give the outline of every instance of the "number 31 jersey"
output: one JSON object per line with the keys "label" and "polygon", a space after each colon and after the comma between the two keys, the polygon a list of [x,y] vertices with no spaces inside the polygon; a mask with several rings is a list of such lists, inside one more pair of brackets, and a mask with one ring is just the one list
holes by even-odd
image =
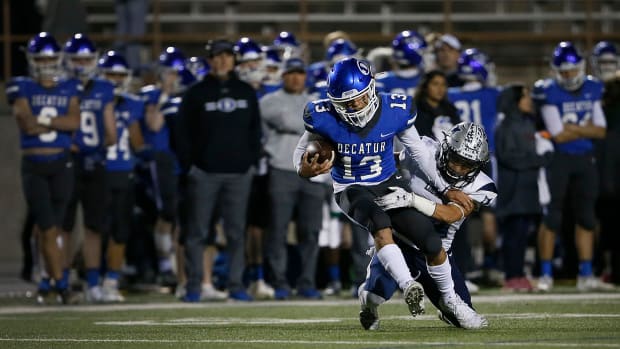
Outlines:
{"label": "number 31 jersey", "polygon": [[340,118],[329,100],[325,99],[308,103],[304,112],[304,121],[307,131],[321,136],[332,142],[336,147],[336,155],[331,172],[334,183],[334,191],[339,192],[351,184],[372,185],[380,183],[386,180],[396,172],[396,165],[393,153],[393,146],[394,136],[413,126],[417,114],[412,109],[412,99],[404,95],[379,93],[380,105],[373,117],[365,127],[361,129],[352,126]]}

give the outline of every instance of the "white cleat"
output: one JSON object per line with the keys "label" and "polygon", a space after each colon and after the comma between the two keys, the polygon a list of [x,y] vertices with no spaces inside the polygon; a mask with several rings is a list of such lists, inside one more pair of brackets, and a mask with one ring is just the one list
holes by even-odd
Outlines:
{"label": "white cleat", "polygon": [[227,292],[220,291],[215,288],[212,284],[204,284],[202,285],[201,296],[201,300],[213,301],[216,300],[225,300],[229,297]]}
{"label": "white cleat", "polygon": [[584,277],[579,276],[577,280],[576,289],[581,292],[600,291],[610,291],[615,289],[614,284],[607,283],[598,278],[594,276],[590,276]]}
{"label": "white cleat", "polygon": [[551,291],[553,287],[554,281],[552,277],[547,275],[546,275],[539,277],[536,289],[541,292],[549,292]]}
{"label": "white cleat", "polygon": [[261,300],[270,299],[275,299],[275,290],[261,279],[253,282],[250,284],[249,289],[250,295],[255,299],[263,299]]}
{"label": "white cleat", "polygon": [[412,281],[404,290],[404,298],[407,305],[412,316],[415,317],[418,315],[425,313],[424,296],[424,291],[422,285],[416,281]]}
{"label": "white cleat", "polygon": [[480,287],[476,284],[468,280],[465,280],[465,284],[470,294],[476,294],[480,292]]}
{"label": "white cleat", "polygon": [[[460,327],[467,329],[480,329],[488,326],[488,322],[485,317],[479,314],[474,310],[457,295],[447,299],[441,298],[439,302],[440,311],[446,314],[450,314],[455,318],[456,318]],[[440,319],[445,320],[443,315]]]}
{"label": "white cleat", "polygon": [[86,302],[91,303],[99,303],[103,302],[103,289],[99,286],[98,285],[87,289],[85,293],[85,298]]}
{"label": "white cleat", "polygon": [[380,323],[376,304],[367,301],[367,297],[368,291],[364,291],[365,283],[362,283],[358,289],[358,295],[360,302],[360,307],[361,309],[359,315],[360,322],[363,328],[371,331],[378,330]]}
{"label": "white cleat", "polygon": [[125,298],[121,294],[118,288],[118,281],[110,279],[105,279],[103,283],[102,290],[102,302],[107,303],[113,303],[124,302]]}

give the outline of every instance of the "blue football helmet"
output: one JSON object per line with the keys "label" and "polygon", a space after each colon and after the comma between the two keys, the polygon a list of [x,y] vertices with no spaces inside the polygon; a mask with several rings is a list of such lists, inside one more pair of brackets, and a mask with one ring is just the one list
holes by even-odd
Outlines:
{"label": "blue football helmet", "polygon": [[263,64],[265,72],[264,80],[263,82],[267,84],[279,84],[281,81],[282,69],[283,63],[279,51],[276,47],[272,46],[264,46],[263,51],[264,57]]}
{"label": "blue football helmet", "polygon": [[[362,128],[372,119],[379,106],[379,100],[375,90],[375,80],[372,74],[370,62],[352,57],[348,57],[335,63],[327,78],[327,95],[336,111],[343,120],[351,125]],[[362,107],[352,105],[354,101],[358,102],[361,101],[367,103]]]}
{"label": "blue football helmet", "polygon": [[237,62],[243,62],[255,60],[259,60],[263,58],[262,49],[258,43],[251,39],[247,37],[241,37],[235,44],[234,49],[236,54]]}
{"label": "blue football helmet", "polygon": [[185,68],[185,62],[186,58],[182,51],[175,47],[169,45],[159,56],[158,65],[160,72],[160,74],[166,71],[172,71],[170,70],[178,71]]}
{"label": "blue football helmet", "polygon": [[465,52],[463,52],[458,59],[458,65],[457,70],[460,78],[465,81],[476,81],[481,83],[486,86],[487,80],[489,74],[485,66],[485,61],[478,60],[475,55],[470,55]]}
{"label": "blue football helmet", "polygon": [[409,43],[405,41],[393,40],[392,43],[392,57],[395,62],[401,67],[419,67],[423,66],[423,58],[422,54],[421,49],[417,44],[413,42]]}
{"label": "blue football helmet", "polygon": [[427,48],[428,44],[423,36],[417,32],[413,30],[405,30],[397,34],[392,41],[392,48],[398,47],[403,45],[412,44],[419,50],[423,50]]}
{"label": "blue football helmet", "polygon": [[[551,66],[554,71],[555,71],[558,84],[567,90],[572,91],[579,89],[585,80],[585,62],[572,42],[564,41],[558,44],[554,50],[552,57]],[[566,71],[578,71],[575,76],[568,78],[561,74]]]}
{"label": "blue football helmet", "polygon": [[327,81],[328,75],[328,71],[326,65],[322,62],[317,62],[319,63],[314,63],[308,66],[307,73],[308,76],[311,82],[315,83],[323,81]]}
{"label": "blue football helmet", "polygon": [[62,54],[61,49],[56,40],[53,36],[46,32],[41,32],[29,40],[26,51],[26,55],[28,62],[31,76],[37,79],[58,79],[63,75],[62,60]]}
{"label": "blue football helmet", "polygon": [[93,42],[85,35],[81,33],[75,33],[65,44],[64,50],[67,68],[72,76],[81,79],[88,79],[93,77],[97,71],[97,66],[98,52]]}
{"label": "blue football helmet", "polygon": [[487,72],[487,76],[484,82],[486,85],[493,86],[496,84],[497,79],[495,71],[495,65],[494,63],[487,54],[483,52],[476,48],[468,48],[463,50],[461,54],[463,56],[467,56],[482,64]]}
{"label": "blue football helmet", "polygon": [[[477,124],[469,122],[461,122],[451,128],[448,133],[444,133],[445,137],[440,143],[439,147],[436,154],[437,162],[437,167],[442,177],[454,188],[461,188],[474,181],[475,177],[479,174],[483,166],[488,162],[490,157],[487,137],[483,127]],[[461,168],[467,168],[467,173],[461,173],[454,170],[449,164],[459,164]]]}
{"label": "blue football helmet", "polygon": [[279,51],[282,61],[290,58],[299,58],[301,55],[301,48],[300,44],[297,40],[293,33],[286,31],[281,31],[278,35],[273,42],[273,46]]}
{"label": "blue football helmet", "polygon": [[592,53],[591,60],[593,72],[596,76],[605,81],[616,79],[616,73],[619,67],[619,57],[616,48],[613,43],[606,41],[600,41],[594,48]]}
{"label": "blue football helmet", "polygon": [[111,50],[105,53],[98,61],[98,68],[103,78],[114,84],[114,93],[117,94],[128,92],[131,81],[131,71],[125,58],[115,51]]}
{"label": "blue football helmet", "polygon": [[256,88],[263,80],[265,76],[265,71],[263,65],[263,49],[254,41],[247,37],[243,37],[234,45],[238,63],[235,69],[240,79],[252,85]]}
{"label": "blue football helmet", "polygon": [[332,42],[328,48],[326,54],[326,61],[332,65],[338,61],[344,58],[356,56],[358,52],[357,48],[351,41],[344,39],[340,38]]}
{"label": "blue football helmet", "polygon": [[210,67],[208,63],[204,58],[196,56],[192,56],[185,61],[185,65],[188,70],[194,75],[197,80],[202,80],[205,75],[209,73]]}
{"label": "blue football helmet", "polygon": [[197,81],[196,77],[190,70],[186,68],[181,68],[183,69],[177,70],[177,72],[179,77],[178,82],[179,80],[179,85],[177,91],[174,92],[178,93],[181,92],[188,88],[190,86]]}

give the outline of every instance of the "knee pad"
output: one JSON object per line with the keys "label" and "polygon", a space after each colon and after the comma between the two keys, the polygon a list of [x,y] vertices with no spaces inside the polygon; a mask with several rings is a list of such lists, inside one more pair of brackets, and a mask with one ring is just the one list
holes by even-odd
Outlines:
{"label": "knee pad", "polygon": [[596,225],[596,221],[595,214],[593,210],[588,211],[590,212],[581,212],[581,213],[578,217],[577,216],[576,223],[582,227],[587,230],[593,231],[595,229]]}
{"label": "knee pad", "polygon": [[130,232],[131,231],[127,228],[120,228],[112,233],[112,237],[116,243],[121,244],[126,244],[129,238]]}

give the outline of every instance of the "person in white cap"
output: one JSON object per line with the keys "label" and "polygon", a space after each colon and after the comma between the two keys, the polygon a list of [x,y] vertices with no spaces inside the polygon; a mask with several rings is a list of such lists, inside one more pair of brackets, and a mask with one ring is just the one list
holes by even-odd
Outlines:
{"label": "person in white cap", "polygon": [[460,55],[461,45],[460,41],[454,36],[450,34],[444,34],[435,42],[435,52],[437,68],[446,74],[447,77],[448,87],[458,87],[462,86],[464,82],[459,78],[457,70],[458,66],[458,59]]}

